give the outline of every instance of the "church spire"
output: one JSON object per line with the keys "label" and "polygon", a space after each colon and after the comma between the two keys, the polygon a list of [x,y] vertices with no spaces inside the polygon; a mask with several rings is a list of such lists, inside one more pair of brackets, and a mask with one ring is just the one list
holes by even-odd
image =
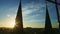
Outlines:
{"label": "church spire", "polygon": [[22,10],[21,6],[22,8],[21,4],[21,0],[20,1],[20,2],[17,14],[16,19],[16,23],[15,27],[17,31],[23,31],[23,26],[22,15]]}
{"label": "church spire", "polygon": [[46,16],[45,27],[45,33],[48,34],[52,33],[52,27],[50,19],[48,12],[48,9],[46,5]]}

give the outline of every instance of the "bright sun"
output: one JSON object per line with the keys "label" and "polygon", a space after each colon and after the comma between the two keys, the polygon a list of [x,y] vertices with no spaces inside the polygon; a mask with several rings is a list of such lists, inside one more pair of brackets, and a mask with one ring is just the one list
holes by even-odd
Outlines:
{"label": "bright sun", "polygon": [[14,22],[11,22],[11,28],[14,28],[15,24]]}
{"label": "bright sun", "polygon": [[11,20],[9,23],[9,27],[8,25],[9,28],[14,28],[15,24],[15,20]]}

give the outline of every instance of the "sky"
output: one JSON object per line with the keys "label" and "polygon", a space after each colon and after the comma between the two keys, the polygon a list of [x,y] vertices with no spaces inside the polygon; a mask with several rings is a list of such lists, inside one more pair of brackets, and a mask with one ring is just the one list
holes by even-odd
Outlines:
{"label": "sky", "polygon": [[[22,0],[22,10],[23,22],[23,26],[24,28],[28,27],[37,28],[44,28],[45,26],[45,18],[46,14],[45,16],[46,12],[46,6],[45,2],[47,1],[44,0]],[[7,27],[12,28],[15,24],[15,20],[17,13],[19,5],[19,0],[0,0],[0,27]],[[60,24],[58,24],[56,11],[55,8],[56,10],[55,5],[55,4],[48,2],[47,2],[49,13],[52,25],[53,28],[58,28],[58,25]],[[58,6],[59,8],[59,12],[60,10],[60,6]],[[59,0],[58,1],[59,3]],[[60,15],[60,12],[59,13]]]}

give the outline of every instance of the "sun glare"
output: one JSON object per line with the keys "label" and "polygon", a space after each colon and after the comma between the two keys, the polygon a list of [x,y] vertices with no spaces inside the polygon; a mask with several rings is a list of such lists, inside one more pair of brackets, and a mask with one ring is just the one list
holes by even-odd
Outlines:
{"label": "sun glare", "polygon": [[14,28],[15,23],[13,22],[11,22],[11,28]]}
{"label": "sun glare", "polygon": [[15,20],[10,20],[9,23],[10,24],[6,27],[10,28],[14,28],[15,24]]}

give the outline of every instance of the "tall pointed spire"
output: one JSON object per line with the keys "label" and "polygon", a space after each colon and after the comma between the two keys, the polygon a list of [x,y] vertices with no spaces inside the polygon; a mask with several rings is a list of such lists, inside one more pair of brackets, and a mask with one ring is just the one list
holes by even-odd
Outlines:
{"label": "tall pointed spire", "polygon": [[21,4],[21,0],[20,1],[20,2],[17,14],[16,18],[16,22],[15,29],[18,31],[22,31],[23,30],[23,26],[22,15],[22,11]]}
{"label": "tall pointed spire", "polygon": [[46,5],[46,16],[45,27],[45,33],[48,34],[52,33],[52,27],[50,19],[48,12],[48,9]]}

